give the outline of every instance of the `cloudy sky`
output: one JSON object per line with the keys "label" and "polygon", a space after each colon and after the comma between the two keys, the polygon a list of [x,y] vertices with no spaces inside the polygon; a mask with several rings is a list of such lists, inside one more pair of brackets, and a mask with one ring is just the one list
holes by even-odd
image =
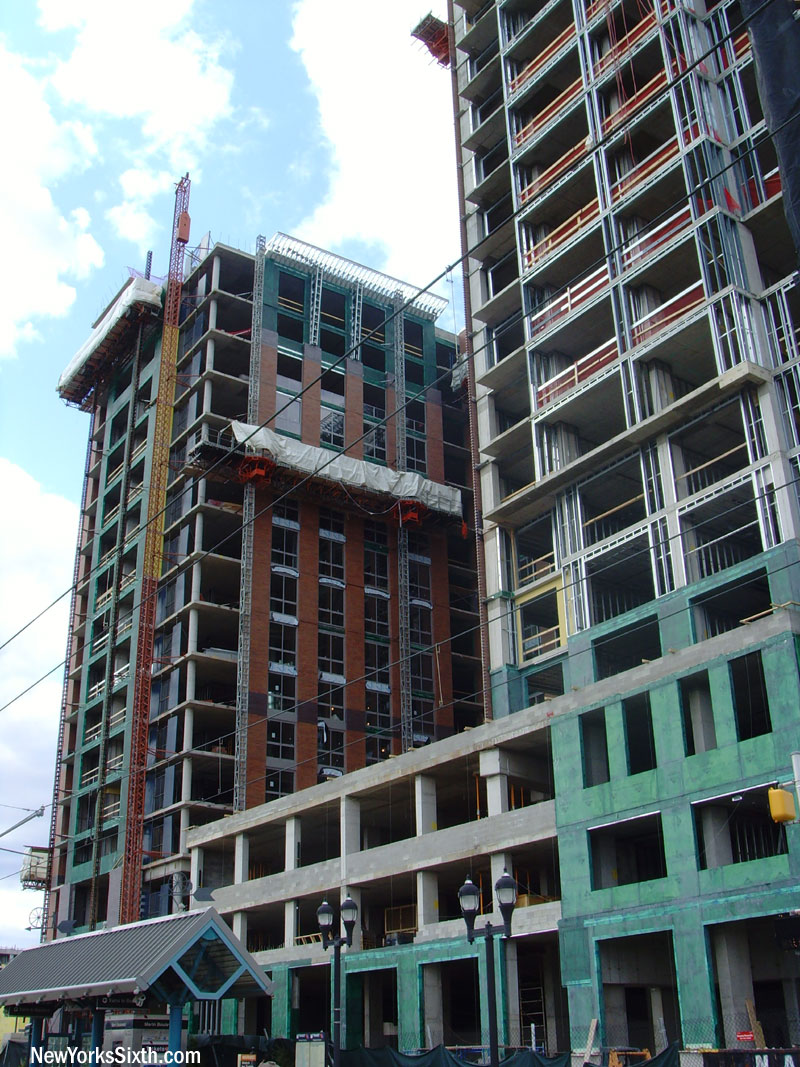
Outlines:
{"label": "cloudy sky", "polygon": [[[141,0],[133,7],[96,0],[39,0],[5,5],[0,17],[0,89],[4,105],[4,164],[0,171],[0,293],[0,627],[1,645],[71,583],[88,418],[60,402],[54,390],[59,375],[133,267],[143,270],[147,249],[154,250],[153,274],[167,272],[175,181],[189,171],[193,244],[204,234],[252,252],[258,233],[288,232],[422,286],[459,256],[449,76],[408,33],[428,9],[445,18],[445,0],[235,0]],[[58,671],[0,712],[0,833],[51,797],[62,674]],[[59,663],[65,652],[67,597],[0,651],[0,708]],[[0,840],[0,945],[31,945],[39,935],[25,930],[40,895],[18,889],[19,849],[47,841],[50,811]],[[449,310],[440,324],[454,330],[457,312]]]}

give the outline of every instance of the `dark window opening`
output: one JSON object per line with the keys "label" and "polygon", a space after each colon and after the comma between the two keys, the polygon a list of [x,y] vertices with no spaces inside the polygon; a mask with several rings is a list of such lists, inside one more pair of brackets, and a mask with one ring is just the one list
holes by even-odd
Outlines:
{"label": "dark window opening", "polygon": [[755,651],[730,661],[729,665],[738,738],[741,742],[772,731],[761,651]]}
{"label": "dark window opening", "polygon": [[407,353],[421,358],[423,354],[423,330],[421,324],[411,321],[405,318],[403,322],[404,345]]}
{"label": "dark window opening", "polygon": [[381,373],[385,373],[386,365],[386,356],[383,350],[364,343],[361,348],[361,360],[363,365],[368,368],[377,371]]}
{"label": "dark window opening", "polygon": [[385,313],[383,309],[365,302],[362,304],[362,336],[371,335],[371,339],[377,344],[381,344],[385,343]]}
{"label": "dark window opening", "polygon": [[300,314],[304,313],[305,301],[305,279],[298,276],[279,271],[278,302],[280,306]]}
{"label": "dark window opening", "polygon": [[424,385],[424,364],[419,361],[407,358],[405,362],[405,372],[407,385],[420,386]]}
{"label": "dark window opening", "polygon": [[301,343],[304,341],[304,323],[302,319],[297,319],[287,315],[278,313],[277,322],[278,334],[283,338]]}
{"label": "dark window opening", "polygon": [[767,787],[761,786],[694,804],[693,808],[699,868],[710,869],[737,863],[761,859],[787,853],[788,849],[784,824],[775,824],[770,818]]}
{"label": "dark window opening", "polygon": [[528,704],[533,705],[549,700],[564,693],[563,668],[562,663],[557,663],[546,667],[531,674],[526,677],[527,696]]}
{"label": "dark window opening", "polygon": [[749,578],[719,586],[709,593],[697,598],[692,602],[695,631],[698,640],[708,639],[736,628],[752,617],[771,610],[771,601],[768,580],[765,571],[759,571]]}
{"label": "dark window opening", "polygon": [[610,780],[605,715],[605,708],[598,708],[580,715],[581,740],[583,763],[583,779],[585,787],[606,783]]}
{"label": "dark window opening", "polygon": [[645,692],[623,701],[623,713],[629,775],[634,775],[657,767],[649,694]]}
{"label": "dark window opening", "polygon": [[345,320],[346,298],[344,294],[328,288],[323,287],[321,298],[321,321],[337,329],[345,330]]}
{"label": "dark window opening", "polygon": [[320,346],[324,352],[340,357],[344,355],[347,349],[347,343],[344,335],[325,329],[321,329],[320,334]]}
{"label": "dark window opening", "polygon": [[598,680],[608,677],[640,665],[644,662],[657,659],[661,656],[661,649],[659,627],[657,618],[651,617],[599,639],[593,643],[596,667],[596,676]]}
{"label": "dark window opening", "polygon": [[596,890],[647,881],[665,877],[667,873],[660,812],[589,830],[592,865],[592,888]]}

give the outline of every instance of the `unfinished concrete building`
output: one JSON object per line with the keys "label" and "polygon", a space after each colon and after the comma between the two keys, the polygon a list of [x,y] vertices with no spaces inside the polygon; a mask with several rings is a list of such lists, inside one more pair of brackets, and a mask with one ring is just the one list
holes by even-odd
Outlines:
{"label": "unfinished concrete building", "polygon": [[[473,536],[469,536],[470,482],[463,394],[450,386],[456,341],[434,325],[446,301],[279,233],[253,256],[222,245],[196,250],[185,271],[181,246],[177,337],[170,394],[163,505],[156,503],[159,398],[168,372],[161,282],[134,277],[96,325],[94,334],[62,375],[60,395],[92,413],[59,754],[46,936],[65,918],[81,929],[167,913],[187,905],[187,829],[431,742],[480,721]],[[164,531],[157,579],[148,593],[146,536],[156,517]],[[144,729],[142,789],[135,789],[137,731]],[[144,678],[144,722],[138,721],[136,686]],[[146,642],[148,596],[154,605],[150,654]]]}
{"label": "unfinished concrete building", "polygon": [[773,824],[767,809],[767,786],[792,779],[790,752],[800,747],[797,650],[799,437],[797,252],[789,235],[775,141],[766,126],[748,31],[736,0],[682,3],[617,0],[457,0],[454,9],[454,78],[480,435],[494,717],[546,709],[552,759],[561,890],[558,936],[573,1048],[582,1048],[594,1017],[602,1044],[661,1046],[667,1040],[729,1048],[751,1030],[769,1045],[798,1042],[798,963],[778,917],[797,908],[798,831]]}

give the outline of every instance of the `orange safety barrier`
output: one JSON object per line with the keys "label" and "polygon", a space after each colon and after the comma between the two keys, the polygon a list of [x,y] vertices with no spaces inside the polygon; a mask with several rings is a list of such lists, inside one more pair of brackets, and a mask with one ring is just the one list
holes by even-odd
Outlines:
{"label": "orange safety barrier", "polygon": [[535,261],[552,252],[566,243],[573,236],[598,217],[600,212],[599,201],[596,199],[576,212],[569,218],[555,228],[545,237],[524,254],[524,263],[526,267],[531,268]]}
{"label": "orange safety barrier", "polygon": [[705,301],[702,282],[699,282],[678,294],[660,307],[655,309],[632,326],[632,341],[635,346],[655,336],[671,325],[687,315]]}
{"label": "orange safety barrier", "polygon": [[587,302],[608,286],[609,278],[607,266],[603,266],[550,301],[536,313],[532,314],[529,320],[531,337],[549,327]]}
{"label": "orange safety barrier", "polygon": [[510,85],[511,93],[515,93],[551,58],[569,41],[576,36],[576,29],[574,23],[570,23],[567,27],[558,34],[534,59],[530,61],[516,77],[511,80]]}
{"label": "orange safety barrier", "polygon": [[553,101],[525,125],[515,136],[515,145],[518,147],[522,145],[535,133],[541,129],[580,96],[583,87],[582,78],[579,77],[559,94],[555,97]]}
{"label": "orange safety barrier", "polygon": [[542,191],[575,164],[579,159],[587,154],[588,145],[585,141],[577,144],[570,149],[549,166],[520,192],[520,203],[524,204],[538,193]]}
{"label": "orange safety barrier", "polygon": [[623,252],[623,266],[628,267],[639,262],[668,243],[670,239],[688,228],[692,220],[691,209],[688,205],[673,215],[658,226],[642,235],[633,239]]}
{"label": "orange safety barrier", "polygon": [[648,32],[656,26],[656,17],[655,12],[651,12],[618,41],[614,46],[595,63],[594,70],[595,76],[599,76],[613,64],[621,60],[629,50],[633,48]]}
{"label": "orange safety barrier", "polygon": [[615,339],[611,339],[542,384],[537,391],[538,404],[544,405],[569,392],[579,384],[589,379],[618,358],[618,347]]}

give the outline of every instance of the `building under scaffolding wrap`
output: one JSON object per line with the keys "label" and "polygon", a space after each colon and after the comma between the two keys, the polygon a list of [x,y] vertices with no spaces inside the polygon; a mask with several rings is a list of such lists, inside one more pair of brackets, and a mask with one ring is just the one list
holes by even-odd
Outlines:
{"label": "building under scaffolding wrap", "polygon": [[[70,918],[81,928],[175,911],[187,904],[187,829],[385,759],[481,722],[474,585],[474,543],[464,519],[471,507],[462,391],[450,388],[456,341],[434,325],[446,302],[375,271],[281,234],[259,241],[259,257],[217,244],[181,279],[164,502],[152,498],[156,405],[163,368],[162,285],[134,277],[107,310],[58,382],[61,396],[93,414],[60,745],[47,930]],[[153,610],[153,646],[146,660],[146,715],[135,715],[147,607]],[[149,599],[144,544],[162,526],[157,582]],[[132,853],[139,855],[134,914],[120,910]],[[136,725],[145,724],[139,800],[131,757]],[[405,645],[408,685],[401,688],[400,643]]]}

